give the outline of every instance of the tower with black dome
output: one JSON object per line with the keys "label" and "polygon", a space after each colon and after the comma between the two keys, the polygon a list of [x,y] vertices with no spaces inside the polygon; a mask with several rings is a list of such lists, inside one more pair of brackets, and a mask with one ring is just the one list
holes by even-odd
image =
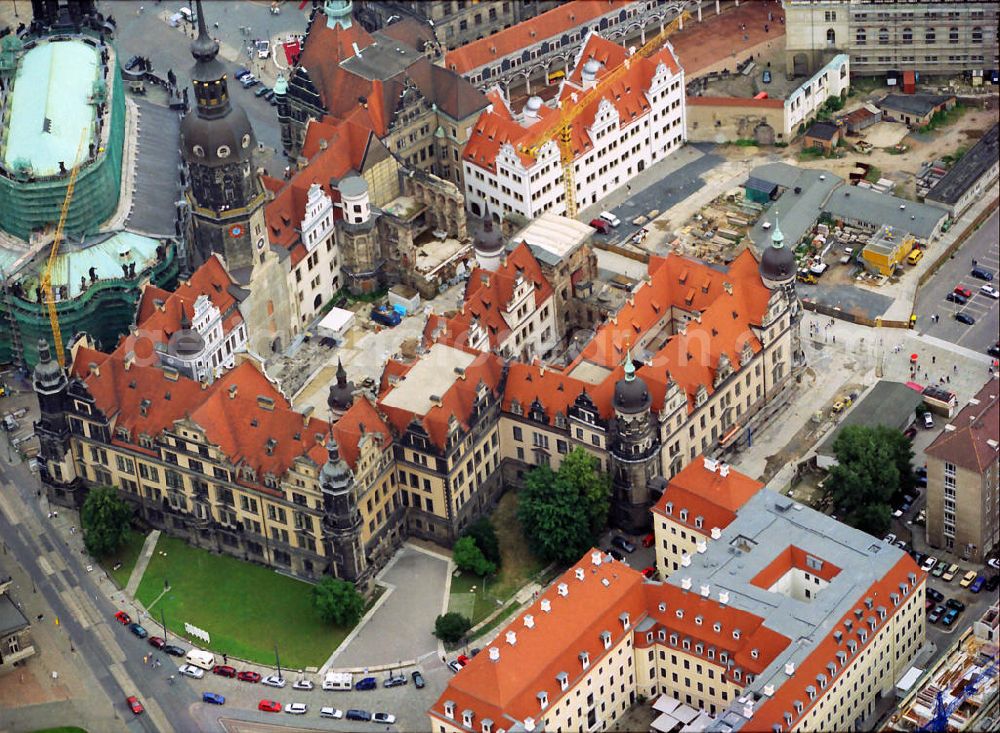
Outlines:
{"label": "tower with black dome", "polygon": [[335,577],[355,583],[361,593],[367,593],[370,587],[371,575],[361,538],[362,519],[358,503],[357,491],[352,471],[340,455],[337,441],[331,436],[327,444],[328,459],[320,471],[320,482],[323,499],[324,516],[322,521],[323,537],[328,556],[332,558],[330,572]]}
{"label": "tower with black dome", "polygon": [[653,499],[651,483],[659,472],[660,444],[655,422],[650,411],[652,400],[646,383],[636,375],[636,369],[629,350],[624,363],[624,377],[615,384],[613,403],[615,415],[610,449],[612,481],[611,523],[629,533],[636,534],[647,531],[650,525]]}
{"label": "tower with black dome", "polygon": [[40,411],[39,417],[34,426],[34,430],[39,439],[39,464],[40,478],[51,498],[55,492],[61,502],[72,506],[79,503],[72,498],[76,482],[75,466],[70,451],[70,429],[66,414],[70,404],[68,393],[69,380],[66,372],[52,356],[47,339],[39,339],[38,344],[39,361],[34,368],[32,376],[32,386],[38,400]]}
{"label": "tower with black dome", "polygon": [[784,238],[780,228],[777,211],[775,214],[774,225],[771,237],[771,245],[762,252],[759,267],[760,276],[765,286],[773,292],[782,292],[787,300],[791,321],[793,365],[804,365],[804,355],[802,351],[798,325],[801,319],[802,311],[796,288],[797,264],[794,252],[784,244]]}
{"label": "tower with black dome", "polygon": [[187,166],[189,182],[186,196],[192,215],[194,261],[195,267],[215,252],[221,254],[228,270],[243,284],[249,281],[249,272],[266,247],[263,212],[264,193],[252,160],[256,139],[245,111],[230,100],[225,66],[218,60],[219,44],[208,35],[201,1],[197,1],[197,13],[199,33],[190,46],[195,63],[191,73],[195,104],[185,115],[181,123],[182,155]]}

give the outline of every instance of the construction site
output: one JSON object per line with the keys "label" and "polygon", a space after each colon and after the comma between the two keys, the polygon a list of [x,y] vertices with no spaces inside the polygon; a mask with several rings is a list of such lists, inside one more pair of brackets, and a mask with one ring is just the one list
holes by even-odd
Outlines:
{"label": "construction site", "polygon": [[993,730],[997,721],[998,689],[997,670],[998,634],[1000,623],[1000,611],[995,603],[958,640],[930,669],[922,671],[914,667],[901,679],[897,687],[897,694],[906,695],[882,731],[974,731]]}

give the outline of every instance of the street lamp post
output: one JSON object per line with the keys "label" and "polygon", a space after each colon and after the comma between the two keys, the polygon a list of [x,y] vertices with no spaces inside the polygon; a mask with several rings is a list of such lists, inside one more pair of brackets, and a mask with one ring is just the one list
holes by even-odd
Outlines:
{"label": "street lamp post", "polygon": [[278,651],[278,645],[275,643],[274,647],[276,660],[277,675],[280,680],[282,678],[280,662],[280,659]]}

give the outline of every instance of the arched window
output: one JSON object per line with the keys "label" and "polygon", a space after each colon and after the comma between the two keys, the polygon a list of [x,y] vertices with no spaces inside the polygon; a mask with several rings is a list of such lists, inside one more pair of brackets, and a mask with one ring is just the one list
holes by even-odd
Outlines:
{"label": "arched window", "polygon": [[878,30],[878,37],[879,43],[884,45],[889,43],[889,32],[887,28],[883,27]]}
{"label": "arched window", "polygon": [[951,27],[949,30],[949,43],[955,44],[959,42],[959,29],[956,27]]}
{"label": "arched window", "polygon": [[912,28],[908,27],[904,27],[902,33],[902,44],[913,44],[913,33]]}
{"label": "arched window", "polygon": [[858,28],[856,31],[856,45],[866,45],[866,29],[862,28]]}
{"label": "arched window", "polygon": [[934,28],[927,28],[925,31],[925,44],[932,44],[936,43],[936,32]]}
{"label": "arched window", "polygon": [[971,41],[974,43],[981,44],[983,41],[983,32],[981,27],[977,26],[972,29],[971,37]]}
{"label": "arched window", "polygon": [[836,37],[834,29],[831,28],[827,30],[826,35],[827,45],[831,47],[835,45],[836,41]]}

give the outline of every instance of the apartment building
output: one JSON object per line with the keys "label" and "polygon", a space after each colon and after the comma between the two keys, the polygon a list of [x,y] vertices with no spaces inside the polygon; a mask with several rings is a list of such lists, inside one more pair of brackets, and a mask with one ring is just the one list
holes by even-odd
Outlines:
{"label": "apartment building", "polygon": [[443,63],[446,68],[462,75],[484,92],[495,86],[499,87],[505,98],[510,98],[510,90],[522,88],[529,96],[534,88],[553,86],[570,73],[572,63],[589,33],[593,30],[623,46],[630,40],[643,45],[648,35],[659,33],[674,16],[679,5],[666,0],[578,0],[571,3],[563,3],[534,17],[477,40],[463,44],[445,54]]}
{"label": "apartment building", "polygon": [[535,357],[545,356],[562,338],[562,330],[557,319],[552,287],[544,276],[540,266],[524,243],[509,252],[496,272],[477,267],[468,278],[463,304],[459,313],[450,319],[431,314],[425,327],[425,335],[439,342],[466,346],[479,351],[499,353],[503,358],[529,362]]}
{"label": "apartment building", "polygon": [[353,121],[373,131],[391,153],[407,167],[429,172],[462,187],[460,156],[471,127],[487,103],[485,96],[459,75],[431,62],[422,49],[435,29],[407,17],[371,34],[351,19],[351,3],[330,3],[313,15],[301,53],[278,97],[277,107],[284,151],[289,156],[300,155],[308,120],[330,118]]}
{"label": "apartment building", "polygon": [[32,643],[30,622],[24,614],[20,603],[11,598],[10,591],[13,584],[12,576],[0,579],[0,675],[8,673],[35,654],[35,648]]}
{"label": "apartment building", "polygon": [[157,364],[175,369],[190,379],[210,382],[235,365],[236,354],[247,349],[247,326],[239,309],[241,290],[226,270],[218,254],[213,254],[172,293],[147,283],[141,294],[134,326],[126,338],[136,359],[148,364]]}
{"label": "apartment building", "polygon": [[927,462],[927,510],[926,539],[932,547],[944,549],[976,563],[982,562],[1000,542],[1000,487],[1000,389],[992,378],[945,427],[925,451]]}
{"label": "apartment building", "polygon": [[331,574],[354,581],[367,591],[375,570],[390,557],[401,539],[400,501],[396,491],[391,433],[372,405],[363,398],[357,399],[332,428],[325,420],[292,410],[290,403],[252,362],[246,360],[211,383],[192,380],[170,367],[141,364],[125,341],[113,354],[98,352],[84,338],[72,345],[73,363],[67,374],[49,355],[47,344],[42,344],[44,358],[34,372],[34,385],[41,407],[41,419],[34,425],[42,446],[40,475],[52,502],[79,508],[91,486],[114,486],[145,522],[200,547],[259,562],[311,580]]}
{"label": "apartment building", "polygon": [[997,24],[1000,19],[1000,3],[994,1],[972,0],[961,2],[909,0],[905,2],[886,2],[877,0],[784,0],[787,73],[806,77],[821,67],[837,53],[847,53],[851,60],[851,73],[861,76],[896,74],[906,71],[917,71],[923,77],[969,74],[983,76],[983,71],[998,68]]}
{"label": "apartment building", "polygon": [[578,103],[586,106],[571,124],[571,145],[573,153],[572,182],[565,181],[558,142],[554,138],[561,112],[531,97],[521,112],[512,111],[498,92],[489,94],[490,106],[479,118],[463,151],[465,190],[468,209],[478,217],[488,210],[496,218],[514,213],[529,221],[545,212],[567,214],[566,186],[570,184],[577,208],[590,206],[681,146],[686,136],[684,75],[668,42],[663,49],[649,57],[634,56],[617,44],[591,31],[574,61],[572,72],[563,80],[557,103],[563,111]]}
{"label": "apartment building", "polygon": [[[466,731],[607,729],[641,696],[668,698],[707,714],[707,730],[847,730],[873,711],[876,697],[890,693],[924,641],[924,574],[904,552],[784,498],[732,470],[720,474],[721,464],[695,462],[670,483],[658,507],[670,499],[684,505],[692,495],[711,505],[719,488],[740,504],[731,518],[688,563],[661,582],[644,579],[640,573],[594,549],[502,630],[492,645],[455,675],[427,714],[434,733]],[[674,539],[667,526],[657,522],[655,532],[658,549]],[[683,494],[674,495],[674,480],[684,484]]]}
{"label": "apartment building", "polygon": [[413,19],[433,29],[437,41],[449,50],[501,32],[512,25],[533,17],[559,4],[556,0],[512,0],[481,2],[477,0],[398,0],[391,2],[380,0],[360,0],[356,13],[358,20],[370,31],[375,31],[401,17]]}

